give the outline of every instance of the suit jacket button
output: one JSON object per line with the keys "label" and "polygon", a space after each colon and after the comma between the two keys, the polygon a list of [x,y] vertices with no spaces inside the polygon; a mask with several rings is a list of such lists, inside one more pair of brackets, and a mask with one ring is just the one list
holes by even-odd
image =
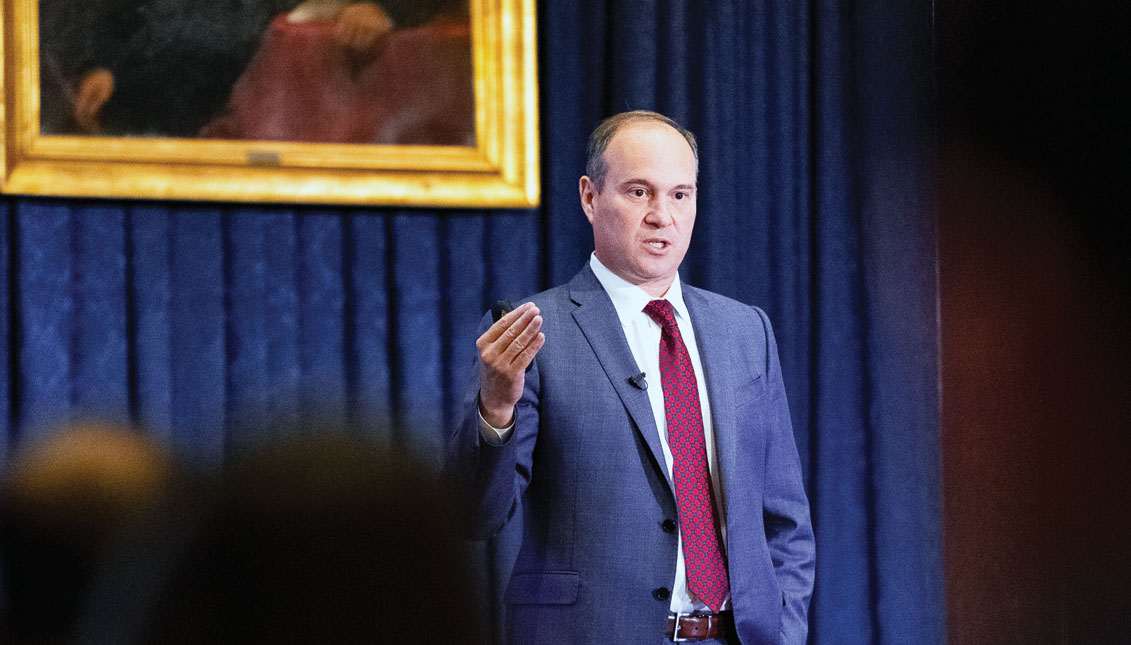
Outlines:
{"label": "suit jacket button", "polygon": [[653,597],[657,600],[661,601],[666,600],[670,598],[670,591],[666,588],[660,587],[662,588],[656,588],[653,592]]}
{"label": "suit jacket button", "polygon": [[662,530],[666,533],[672,533],[676,531],[677,526],[675,522],[671,519],[665,519],[662,523]]}

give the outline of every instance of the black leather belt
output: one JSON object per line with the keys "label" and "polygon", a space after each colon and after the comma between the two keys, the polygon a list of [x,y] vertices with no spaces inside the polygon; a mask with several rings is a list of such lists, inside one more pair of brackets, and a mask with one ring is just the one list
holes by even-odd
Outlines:
{"label": "black leather belt", "polygon": [[683,642],[725,638],[733,632],[733,613],[729,611],[717,613],[697,613],[675,614],[669,616],[666,635],[674,642]]}

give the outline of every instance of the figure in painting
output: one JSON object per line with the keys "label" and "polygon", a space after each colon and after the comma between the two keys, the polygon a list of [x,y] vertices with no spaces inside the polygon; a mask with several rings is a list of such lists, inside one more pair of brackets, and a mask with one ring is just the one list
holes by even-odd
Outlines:
{"label": "figure in painting", "polygon": [[272,22],[258,52],[234,87],[225,113],[201,131],[205,137],[323,142],[397,144],[474,145],[474,95],[472,81],[470,32],[466,2],[416,2],[352,3],[341,0],[308,0]]}
{"label": "figure in painting", "polygon": [[198,0],[190,4],[175,0],[96,0],[82,3],[69,0],[40,0],[41,131],[46,134],[191,137],[222,108],[233,84],[254,52],[264,20],[255,18],[265,10],[255,2],[243,0]]}

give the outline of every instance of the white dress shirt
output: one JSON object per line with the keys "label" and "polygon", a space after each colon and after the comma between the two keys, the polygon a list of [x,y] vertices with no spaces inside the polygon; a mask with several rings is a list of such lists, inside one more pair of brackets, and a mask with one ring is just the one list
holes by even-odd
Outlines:
{"label": "white dress shirt", "polygon": [[[654,298],[642,289],[621,278],[608,269],[592,254],[590,260],[591,269],[609,296],[617,312],[630,349],[639,370],[644,373],[648,385],[646,389],[660,439],[666,466],[670,482],[673,470],[673,461],[668,438],[659,363],[659,351],[662,328],[642,310]],[[677,322],[695,372],[703,420],[705,444],[716,508],[725,550],[726,538],[726,521],[718,472],[710,408],[705,377],[688,311],[682,296],[681,282],[677,275],[663,298],[669,301],[675,309]],[[671,611],[680,613],[711,610],[688,590],[681,534],[677,542],[677,555],[670,607]],[[514,423],[503,429],[497,429],[489,425],[480,414],[480,425],[484,438],[491,443],[501,443],[514,427]],[[729,609],[729,595],[723,604],[723,609]]]}

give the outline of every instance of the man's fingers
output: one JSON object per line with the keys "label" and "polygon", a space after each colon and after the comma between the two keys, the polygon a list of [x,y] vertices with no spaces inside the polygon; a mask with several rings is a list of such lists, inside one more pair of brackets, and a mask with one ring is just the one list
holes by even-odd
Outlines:
{"label": "man's fingers", "polygon": [[525,369],[545,343],[545,335],[539,331],[529,345],[522,349],[516,358],[512,361],[512,365]]}
{"label": "man's fingers", "polygon": [[493,342],[504,336],[508,336],[513,339],[521,329],[533,318],[536,313],[536,307],[531,303],[523,303],[514,310],[506,314],[487,331],[493,336],[489,339]]}
{"label": "man's fingers", "polygon": [[543,320],[537,307],[531,303],[524,303],[513,311],[503,316],[478,338],[476,343],[486,375],[490,374],[509,382],[516,388],[521,381],[522,372],[541,348],[545,341],[544,335],[541,331]]}
{"label": "man's fingers", "polygon": [[[536,306],[529,302],[524,303],[495,322],[480,338],[482,345],[477,344],[482,349],[487,345],[493,343],[506,334],[512,339],[518,335],[529,321],[538,313]],[[514,331],[507,333],[512,327],[516,327]]]}
{"label": "man's fingers", "polygon": [[[502,363],[514,367],[519,366],[524,367],[533,357],[535,351],[532,347],[539,336],[543,336],[540,332],[543,320],[540,315],[534,315],[526,324],[524,328],[512,338],[502,352],[500,358]],[[513,325],[508,328],[508,334],[518,325]],[[522,356],[527,356],[523,361]]]}

